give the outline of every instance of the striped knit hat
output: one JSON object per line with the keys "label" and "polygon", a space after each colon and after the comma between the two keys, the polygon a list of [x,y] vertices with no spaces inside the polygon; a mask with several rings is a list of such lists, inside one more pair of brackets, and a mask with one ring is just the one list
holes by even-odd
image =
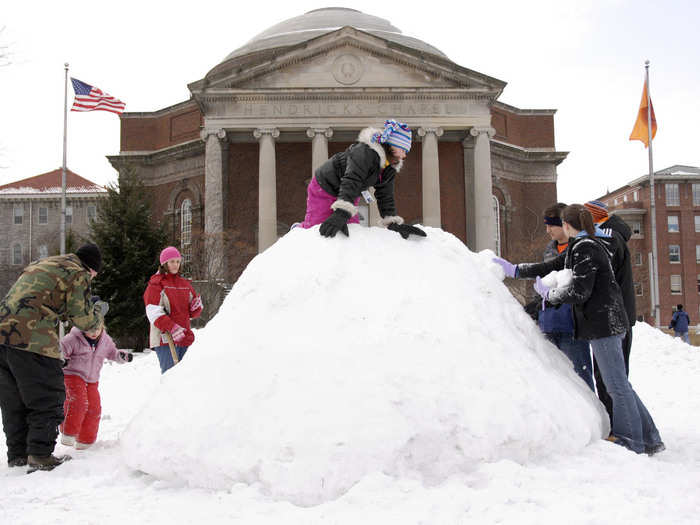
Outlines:
{"label": "striped knit hat", "polygon": [[372,142],[377,142],[381,144],[387,144],[405,150],[406,152],[410,151],[412,138],[412,133],[407,124],[391,119],[385,121],[384,130],[373,135]]}
{"label": "striped knit hat", "polygon": [[595,223],[602,222],[608,218],[608,213],[607,206],[601,201],[598,200],[588,201],[589,202],[584,203],[584,206],[591,214]]}

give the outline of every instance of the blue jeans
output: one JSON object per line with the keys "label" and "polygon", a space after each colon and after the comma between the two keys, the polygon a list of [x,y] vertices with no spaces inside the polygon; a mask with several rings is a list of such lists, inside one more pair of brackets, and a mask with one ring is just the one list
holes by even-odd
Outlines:
{"label": "blue jeans", "polygon": [[[153,349],[156,353],[158,358],[162,374],[163,374],[175,365],[169,345],[161,345]],[[175,346],[178,362],[184,357],[188,347]]]}
{"label": "blue jeans", "polygon": [[690,344],[689,341],[689,332],[687,331],[685,332],[674,332],[674,337],[680,337],[685,343]]}
{"label": "blue jeans", "polygon": [[593,377],[593,370],[590,349],[588,341],[574,339],[573,334],[569,333],[553,332],[555,333],[544,333],[545,337],[562,351],[570,360],[573,363],[575,371],[591,389],[595,392]]}
{"label": "blue jeans", "polygon": [[633,389],[627,378],[622,350],[622,341],[623,335],[616,335],[589,341],[605,385],[613,403],[612,433],[628,448],[638,453],[643,453],[646,447],[653,447],[661,442],[661,438],[652,418],[646,408]]}

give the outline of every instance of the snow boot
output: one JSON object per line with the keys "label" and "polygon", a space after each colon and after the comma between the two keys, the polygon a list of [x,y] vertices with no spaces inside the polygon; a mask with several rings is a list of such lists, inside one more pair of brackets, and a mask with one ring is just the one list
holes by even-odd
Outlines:
{"label": "snow boot", "polygon": [[72,459],[69,455],[56,456],[52,455],[44,456],[39,456],[29,455],[27,459],[28,469],[27,473],[31,473],[38,470],[50,471],[63,463]]}
{"label": "snow boot", "polygon": [[27,457],[25,456],[20,456],[14,458],[10,460],[8,460],[8,466],[9,468],[18,467],[22,467],[27,465]]}
{"label": "snow boot", "polygon": [[78,450],[84,450],[89,448],[93,445],[91,443],[89,444],[76,441],[75,444],[75,449]]}
{"label": "snow boot", "polygon": [[61,436],[61,440],[60,440],[63,445],[70,446],[74,446],[75,442],[75,436],[70,436],[63,434]]}

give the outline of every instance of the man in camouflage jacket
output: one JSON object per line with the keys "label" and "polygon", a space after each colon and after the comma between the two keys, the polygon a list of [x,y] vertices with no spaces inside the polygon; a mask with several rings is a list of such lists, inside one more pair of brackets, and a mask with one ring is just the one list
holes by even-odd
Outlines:
{"label": "man in camouflage jacket", "polygon": [[29,465],[30,470],[50,470],[66,459],[53,456],[59,426],[64,418],[63,405],[66,399],[58,332],[59,321],[68,321],[83,331],[94,330],[102,321],[107,305],[101,302],[92,304],[90,281],[101,268],[101,255],[96,245],[86,243],[73,254],[49,257],[32,263],[26,267],[0,304],[0,405],[6,441],[9,467]]}

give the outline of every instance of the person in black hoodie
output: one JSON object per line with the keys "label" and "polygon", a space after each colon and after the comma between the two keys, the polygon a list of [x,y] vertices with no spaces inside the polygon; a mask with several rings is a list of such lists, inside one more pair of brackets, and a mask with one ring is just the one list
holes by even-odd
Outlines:
{"label": "person in black hoodie", "polygon": [[367,189],[374,187],[379,212],[382,218],[379,224],[399,233],[405,240],[411,235],[426,236],[425,232],[419,228],[404,223],[403,218],[397,215],[394,198],[394,178],[401,168],[405,157],[411,146],[412,134],[407,125],[393,120],[387,120],[383,130],[368,127],[361,131],[357,141],[344,151],[334,155],[317,169],[307,189],[307,205],[305,219],[298,227],[309,228],[321,223],[320,234],[326,237],[334,237],[339,231],[349,237],[348,223],[359,223],[357,204],[361,195],[369,203],[373,198]]}
{"label": "person in black hoodie", "polygon": [[[631,260],[631,256],[627,244],[632,234],[631,228],[621,219],[615,215],[609,216],[606,204],[600,201],[595,200],[584,203],[584,207],[591,213],[594,223],[602,230],[603,234],[612,236],[613,240],[601,238],[608,246],[611,253],[616,280],[620,286],[627,315],[630,326],[622,341],[622,347],[626,373],[629,377],[629,362],[632,344],[633,326],[636,321],[636,311],[635,296]],[[599,398],[604,405],[612,421],[613,404],[600,374],[599,367],[594,365],[594,374]]]}
{"label": "person in black hoodie", "polygon": [[[612,434],[606,439],[638,453],[654,454],[665,449],[656,426],[648,411],[631,386],[625,372],[621,341],[629,326],[622,295],[618,286],[606,247],[596,236],[591,214],[581,205],[570,205],[562,211],[562,226],[569,237],[569,244],[563,258],[559,257],[547,262],[514,265],[500,258],[493,259],[512,277],[536,278],[535,289],[543,298],[553,304],[567,303],[573,306],[575,337],[589,340],[605,384],[615,406],[612,423]],[[551,289],[544,285],[540,278],[555,270],[561,270],[567,268],[573,272],[570,287]]]}

